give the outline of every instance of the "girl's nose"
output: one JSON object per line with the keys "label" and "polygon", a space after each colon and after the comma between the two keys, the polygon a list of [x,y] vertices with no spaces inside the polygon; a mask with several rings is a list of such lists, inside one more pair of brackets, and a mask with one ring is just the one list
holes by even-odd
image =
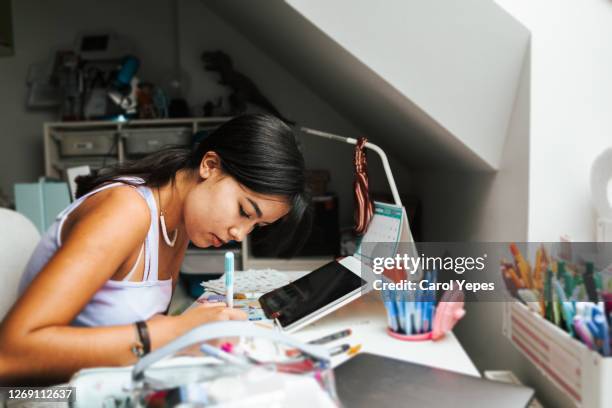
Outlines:
{"label": "girl's nose", "polygon": [[238,242],[240,242],[244,239],[245,233],[246,228],[242,227],[233,227],[229,229],[229,231],[230,237],[234,240]]}

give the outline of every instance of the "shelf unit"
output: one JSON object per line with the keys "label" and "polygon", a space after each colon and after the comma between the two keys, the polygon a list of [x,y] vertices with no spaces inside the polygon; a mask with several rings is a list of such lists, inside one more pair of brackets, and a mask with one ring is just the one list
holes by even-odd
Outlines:
{"label": "shelf unit", "polygon": [[[88,164],[93,167],[123,162],[130,158],[126,148],[126,140],[132,131],[181,129],[194,133],[202,130],[213,129],[231,118],[228,117],[212,117],[208,118],[163,119],[147,120],[111,121],[54,122],[44,124],[43,128],[45,163],[45,177],[63,178],[63,171],[67,167]],[[113,146],[103,154],[95,154],[63,156],[60,151],[60,144],[63,137],[68,136],[90,134],[113,135]]]}
{"label": "shelf unit", "polygon": [[[126,142],[130,136],[130,132],[143,131],[185,130],[192,134],[199,131],[214,129],[231,118],[229,117],[209,117],[203,118],[109,121],[56,122],[45,123],[43,128],[45,176],[53,178],[64,179],[64,172],[66,168],[75,166],[88,165],[93,169],[123,162],[134,157],[130,157]],[[306,257],[287,259],[252,257],[247,239],[242,241],[241,250],[242,266],[243,270],[269,268],[283,270],[312,270],[332,260],[332,257]],[[86,148],[91,147],[94,154],[80,155],[62,155],[62,138],[75,136],[76,135],[98,135],[102,138],[106,138],[106,144],[80,146]],[[186,257],[193,255],[198,251],[207,250],[190,250]],[[95,136],[83,142],[94,144]],[[222,271],[211,270],[202,272],[218,273]],[[109,145],[108,141],[109,137],[113,140]],[[210,265],[216,265],[215,261]]]}

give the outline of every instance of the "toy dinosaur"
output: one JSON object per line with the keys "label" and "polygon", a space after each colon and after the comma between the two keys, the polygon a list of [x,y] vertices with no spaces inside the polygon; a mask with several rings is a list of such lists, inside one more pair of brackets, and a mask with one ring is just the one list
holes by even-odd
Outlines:
{"label": "toy dinosaur", "polygon": [[222,51],[218,50],[216,51],[205,51],[202,55],[202,60],[206,70],[219,73],[220,77],[219,84],[229,87],[232,91],[229,97],[231,115],[236,115],[246,112],[249,102],[263,108],[289,124],[295,124],[283,117],[270,101],[263,95],[251,79],[241,73],[234,70],[231,58]]}

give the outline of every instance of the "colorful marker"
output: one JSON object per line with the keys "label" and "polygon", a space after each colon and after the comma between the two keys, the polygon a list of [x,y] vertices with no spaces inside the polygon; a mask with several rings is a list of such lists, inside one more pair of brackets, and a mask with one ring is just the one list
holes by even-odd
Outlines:
{"label": "colorful marker", "polygon": [[228,308],[233,308],[234,295],[233,297],[234,289],[234,253],[230,251],[225,253],[224,267],[225,271],[226,300]]}

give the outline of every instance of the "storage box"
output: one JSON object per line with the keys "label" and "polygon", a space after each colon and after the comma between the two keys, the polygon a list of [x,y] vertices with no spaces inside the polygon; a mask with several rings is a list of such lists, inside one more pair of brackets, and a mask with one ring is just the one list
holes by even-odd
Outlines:
{"label": "storage box", "polygon": [[547,378],[566,395],[579,407],[589,408],[612,407],[612,358],[602,356],[598,353],[589,349],[582,343],[572,337],[566,332],[527,308],[524,304],[516,301],[506,303],[504,310],[504,333],[519,351],[533,363],[543,374]]}
{"label": "storage box", "polygon": [[60,155],[64,157],[83,156],[92,156],[117,155],[117,144],[116,140],[117,134],[112,130],[104,130],[102,131],[69,131],[55,132],[53,135],[59,144]]}
{"label": "storage box", "polygon": [[122,136],[125,140],[125,150],[128,155],[143,155],[152,153],[160,149],[165,146],[173,145],[184,146],[190,146],[192,134],[190,129],[182,128],[149,128],[147,129],[130,129],[122,131]]}
{"label": "storage box", "polygon": [[67,182],[52,182],[41,180],[37,183],[16,183],[14,187],[16,210],[30,219],[42,234],[53,224],[57,215],[70,204],[70,196]]}

